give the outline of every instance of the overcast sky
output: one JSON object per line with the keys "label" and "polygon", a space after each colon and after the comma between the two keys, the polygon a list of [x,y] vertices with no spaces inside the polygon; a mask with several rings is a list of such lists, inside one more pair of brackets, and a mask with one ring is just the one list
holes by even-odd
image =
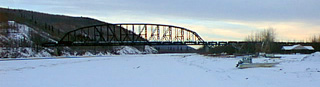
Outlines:
{"label": "overcast sky", "polygon": [[61,14],[75,16],[85,16],[94,18],[111,23],[153,23],[174,25],[184,27],[196,31],[200,36],[206,40],[243,40],[245,37],[253,32],[269,28],[275,28],[277,35],[279,41],[303,41],[316,34],[320,34],[320,0],[0,0],[0,6],[5,7],[31,10],[55,14]]}

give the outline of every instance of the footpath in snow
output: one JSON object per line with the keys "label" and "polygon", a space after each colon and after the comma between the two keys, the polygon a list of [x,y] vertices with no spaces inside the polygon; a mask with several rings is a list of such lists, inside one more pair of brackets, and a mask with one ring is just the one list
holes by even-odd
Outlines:
{"label": "footpath in snow", "polygon": [[0,61],[0,87],[222,87],[286,87],[318,87],[320,84],[320,52],[309,55],[281,55],[282,59],[275,59],[259,58],[253,59],[253,62],[281,62],[276,67],[266,68],[259,68],[237,69],[235,66],[240,58],[221,58],[209,57],[196,54],[157,54],[135,55],[115,55],[92,57],[70,58],[43,59],[37,60],[24,60]]}

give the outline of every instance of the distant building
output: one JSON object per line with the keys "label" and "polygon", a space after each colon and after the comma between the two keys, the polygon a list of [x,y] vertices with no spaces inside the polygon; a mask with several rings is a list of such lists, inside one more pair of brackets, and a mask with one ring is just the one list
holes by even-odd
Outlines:
{"label": "distant building", "polygon": [[284,49],[285,53],[310,53],[314,52],[314,48],[311,46],[303,46],[299,44],[298,45],[288,46],[283,46],[282,49],[283,51]]}

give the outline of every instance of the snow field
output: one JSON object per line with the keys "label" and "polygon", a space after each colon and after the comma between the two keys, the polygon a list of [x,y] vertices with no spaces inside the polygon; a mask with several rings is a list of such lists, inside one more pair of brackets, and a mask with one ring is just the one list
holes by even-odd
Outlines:
{"label": "snow field", "polygon": [[[208,57],[196,54],[149,54],[145,55],[115,55],[100,57],[74,58],[66,59],[55,59],[8,61],[0,61],[0,87],[82,87],[162,87],[217,87],[221,86],[228,87],[300,87],[318,87],[320,80],[319,62],[311,60],[317,60],[320,56],[304,55],[280,55],[284,58],[278,59],[257,58],[252,60],[255,62],[280,62],[280,64],[275,67],[267,68],[259,68],[237,69],[235,66],[237,62],[241,58],[218,58]],[[300,60],[304,58],[304,62]]]}

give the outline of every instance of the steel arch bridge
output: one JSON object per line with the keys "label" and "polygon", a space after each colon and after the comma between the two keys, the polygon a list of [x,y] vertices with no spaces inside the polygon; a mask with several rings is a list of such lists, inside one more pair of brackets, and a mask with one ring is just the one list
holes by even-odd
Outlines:
{"label": "steel arch bridge", "polygon": [[136,23],[120,23],[118,24],[105,24],[89,26],[76,29],[66,33],[58,43],[48,43],[44,45],[49,46],[104,46],[125,45],[201,45],[208,44],[208,42],[206,42],[195,32],[191,30],[181,27],[170,25],[158,24]]}
{"label": "steel arch bridge", "polygon": [[[241,44],[262,44],[262,42],[257,42],[235,41],[205,41],[195,32],[191,30],[181,27],[170,25],[158,24],[136,23],[121,23],[117,24],[104,24],[88,26],[80,28],[67,32],[61,39],[58,43],[45,43],[41,45],[48,47],[61,46],[106,46],[129,45],[202,45],[217,46],[221,46]],[[311,45],[314,43],[302,42],[274,42],[281,45],[289,45],[296,44]]]}

